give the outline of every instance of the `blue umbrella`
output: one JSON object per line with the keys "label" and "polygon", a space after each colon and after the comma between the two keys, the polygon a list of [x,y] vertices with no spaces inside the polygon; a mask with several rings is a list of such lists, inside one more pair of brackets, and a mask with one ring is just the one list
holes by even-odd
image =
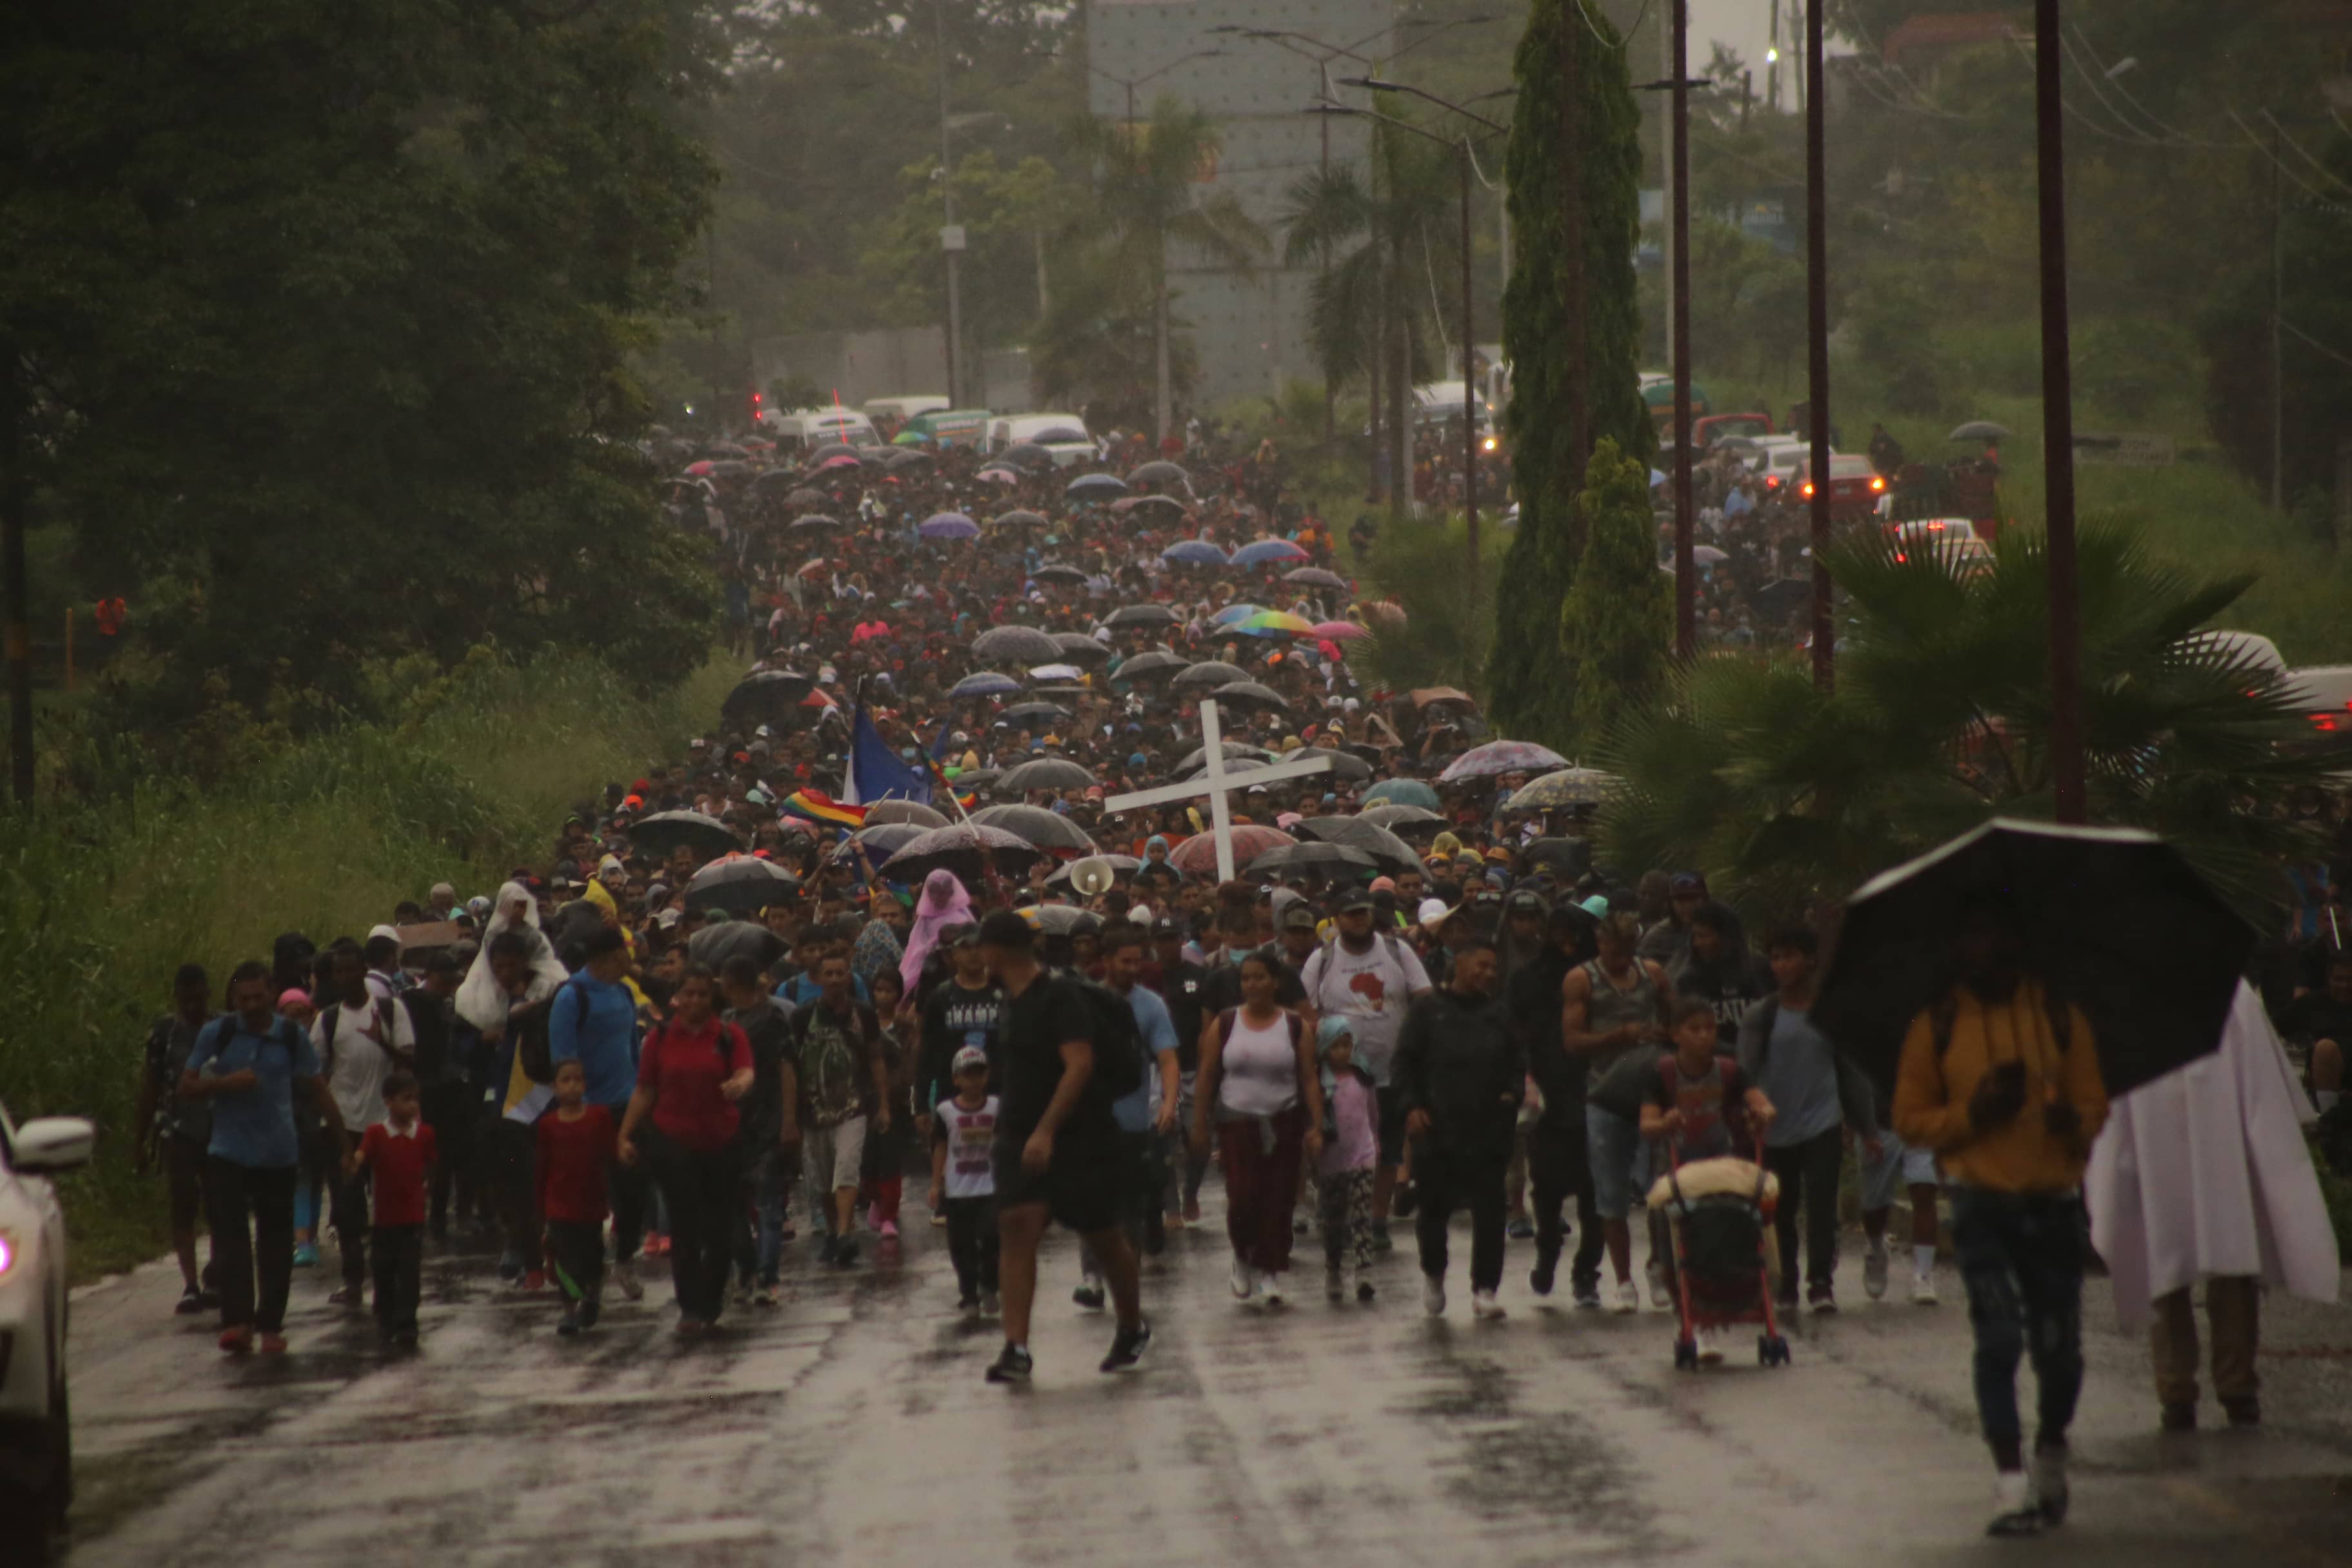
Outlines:
{"label": "blue umbrella", "polygon": [[1309,552],[1287,540],[1259,540],[1243,546],[1234,552],[1230,562],[1235,565],[1251,566],[1276,562],[1310,559]]}
{"label": "blue umbrella", "polygon": [[1263,607],[1255,605],[1236,604],[1221,610],[1213,618],[1215,625],[1231,626],[1265,612]]}
{"label": "blue umbrella", "polygon": [[1066,495],[1075,498],[1088,499],[1126,494],[1128,488],[1126,482],[1116,476],[1104,473],[1083,475],[1071,481],[1066,489]]}
{"label": "blue umbrella", "polygon": [[1213,543],[1202,540],[1185,540],[1171,546],[1162,552],[1163,561],[1223,567],[1230,563],[1223,552]]}
{"label": "blue umbrella", "polygon": [[989,697],[1013,694],[1023,690],[1022,682],[1009,676],[991,670],[970,675],[958,681],[950,689],[950,697],[959,700],[973,700]]}
{"label": "blue umbrella", "polygon": [[919,527],[919,535],[928,539],[968,539],[977,537],[980,531],[979,525],[969,516],[961,512],[946,511],[929,517]]}

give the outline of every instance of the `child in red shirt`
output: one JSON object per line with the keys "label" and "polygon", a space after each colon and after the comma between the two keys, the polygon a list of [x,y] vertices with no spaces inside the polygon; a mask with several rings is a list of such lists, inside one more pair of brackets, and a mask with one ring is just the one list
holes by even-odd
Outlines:
{"label": "child in red shirt", "polygon": [[436,1152],[434,1130],[420,1120],[420,1084],[412,1073],[397,1069],[387,1077],[383,1090],[387,1120],[367,1128],[358,1147],[345,1160],[345,1179],[353,1181],[363,1167],[371,1173],[373,1192],[375,1312],[383,1343],[416,1345],[423,1236],[426,1215],[427,1188]]}
{"label": "child in red shirt", "polygon": [[567,1299],[566,1312],[556,1331],[570,1338],[598,1321],[604,1265],[604,1224],[608,1213],[607,1163],[614,1154],[615,1129],[609,1110],[585,1103],[584,1066],[575,1058],[558,1063],[554,1079],[555,1109],[537,1122],[537,1184],[540,1210],[546,1223],[555,1275]]}

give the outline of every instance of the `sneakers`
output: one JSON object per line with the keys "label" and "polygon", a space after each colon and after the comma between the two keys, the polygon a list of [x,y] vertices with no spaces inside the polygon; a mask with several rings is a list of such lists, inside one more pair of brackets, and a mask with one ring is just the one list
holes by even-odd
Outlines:
{"label": "sneakers", "polygon": [[1619,1314],[1631,1314],[1639,1311],[1641,1294],[1639,1289],[1631,1279],[1619,1282],[1614,1310]]}
{"label": "sneakers", "polygon": [[753,1305],[758,1308],[772,1310],[778,1308],[781,1302],[780,1285],[774,1281],[768,1281],[760,1285],[752,1299]]}
{"label": "sneakers", "polygon": [[2068,1452],[2063,1445],[2037,1448],[2032,1459],[2031,1479],[2033,1502],[2044,1524],[2053,1527],[2064,1523],[2070,1500],[2067,1473]]}
{"label": "sneakers", "polygon": [[2253,1395],[2225,1396],[2221,1401],[2229,1424],[2231,1427],[2250,1427],[2260,1425],[2260,1408],[2258,1396]]}
{"label": "sneakers", "polygon": [[841,1245],[840,1239],[827,1234],[823,1239],[818,1249],[818,1258],[820,1262],[830,1265],[835,1263]]}
{"label": "sneakers", "polygon": [[298,1268],[311,1268],[318,1264],[320,1257],[319,1249],[314,1242],[303,1242],[295,1247],[292,1256],[292,1266]]}
{"label": "sneakers", "polygon": [[1667,1288],[1665,1271],[1663,1260],[1653,1257],[1646,1264],[1645,1270],[1651,1304],[1654,1309],[1664,1310],[1671,1305],[1673,1298]]}
{"label": "sneakers", "polygon": [[1698,1363],[1703,1366],[1720,1365],[1725,1359],[1724,1352],[1718,1339],[1714,1335],[1704,1332],[1698,1332],[1694,1335]]}
{"label": "sneakers", "polygon": [[1000,1315],[1001,1308],[999,1294],[995,1289],[983,1289],[981,1298],[981,1310],[983,1317],[995,1317]]}
{"label": "sneakers", "polygon": [[1392,1252],[1394,1245],[1386,1222],[1375,1222],[1372,1237],[1372,1249],[1375,1255],[1383,1255]]}
{"label": "sneakers", "polygon": [[1355,1293],[1357,1300],[1360,1303],[1370,1303],[1376,1298],[1376,1289],[1372,1282],[1367,1279],[1360,1279],[1357,1284]]}
{"label": "sneakers", "polygon": [[1034,1363],[1030,1352],[1024,1347],[1007,1344],[985,1373],[985,1381],[991,1384],[1027,1384],[1031,1379]]}
{"label": "sneakers", "polygon": [[348,1310],[359,1310],[364,1308],[364,1289],[359,1287],[346,1285],[336,1289],[328,1298],[330,1305],[341,1307]]}
{"label": "sneakers", "polygon": [[886,1220],[877,1228],[881,1240],[897,1240],[899,1236],[898,1227],[894,1220]]}
{"label": "sneakers", "polygon": [[1598,1284],[1578,1285],[1574,1289],[1572,1299],[1573,1306],[1579,1310],[1598,1312],[1602,1310],[1603,1304]]}
{"label": "sneakers", "polygon": [[1268,1306],[1282,1305],[1285,1300],[1285,1277],[1280,1271],[1265,1273],[1261,1278],[1261,1297]]}
{"label": "sneakers", "polygon": [[526,1293],[534,1293],[545,1290],[549,1282],[549,1276],[544,1268],[527,1270],[520,1283],[520,1289]]}
{"label": "sneakers", "polygon": [[1148,1321],[1139,1321],[1133,1330],[1122,1329],[1118,1331],[1108,1352],[1099,1365],[1099,1370],[1106,1374],[1132,1371],[1141,1360],[1151,1342],[1152,1331]]}
{"label": "sneakers", "polygon": [[699,1337],[707,1333],[711,1326],[708,1321],[700,1318],[688,1315],[681,1315],[675,1324],[675,1331],[677,1336],[690,1338]]}
{"label": "sneakers", "polygon": [[1423,1276],[1423,1303],[1425,1313],[1432,1317],[1442,1317],[1446,1308],[1446,1294],[1442,1278],[1435,1276]]}
{"label": "sneakers", "polygon": [[1882,1300],[1886,1292],[1888,1281],[1888,1255],[1883,1241],[1872,1246],[1867,1249],[1864,1262],[1864,1284],[1866,1296],[1873,1300]]}
{"label": "sneakers", "polygon": [[1554,1289],[1556,1275],[1556,1259],[1539,1261],[1529,1273],[1529,1288],[1537,1297],[1549,1297]]}
{"label": "sneakers", "polygon": [[1510,1220],[1506,1233],[1510,1239],[1529,1240],[1535,1237],[1535,1227],[1528,1218],[1522,1216]]}
{"label": "sneakers", "polygon": [[930,1225],[934,1227],[944,1227],[947,1222],[943,1212],[934,1212],[930,1216]]}
{"label": "sneakers", "polygon": [[1327,1300],[1335,1303],[1343,1301],[1345,1297],[1345,1278],[1343,1269],[1338,1264],[1327,1265],[1325,1272],[1325,1291]]}
{"label": "sneakers", "polygon": [[633,1302],[641,1300],[645,1295],[644,1286],[639,1279],[634,1258],[615,1262],[611,1271],[612,1279],[624,1298]]}
{"label": "sneakers", "polygon": [[2031,1480],[2024,1471],[2003,1471],[1997,1473],[1992,1515],[1986,1528],[1989,1537],[2020,1537],[2039,1533],[2044,1520],[2036,1503]]}
{"label": "sneakers", "polygon": [[1507,1310],[1498,1302],[1494,1292],[1490,1290],[1477,1290],[1473,1293],[1472,1309],[1474,1319],[1486,1321],[1500,1321],[1507,1317]]}
{"label": "sneakers", "polygon": [[736,1288],[735,1296],[736,1304],[742,1307],[750,1307],[754,1300],[755,1288],[752,1280],[746,1279],[739,1281]]}
{"label": "sneakers", "polygon": [[582,1326],[577,1308],[567,1310],[556,1328],[556,1333],[561,1337],[571,1338],[577,1337],[581,1331]]}
{"label": "sneakers", "polygon": [[1255,1271],[1243,1259],[1237,1257],[1232,1262],[1229,1271],[1229,1287],[1235,1300],[1245,1302],[1253,1300],[1256,1293],[1257,1280]]}
{"label": "sneakers", "polygon": [[1809,1286],[1807,1292],[1807,1303],[1809,1310],[1818,1315],[1834,1314],[1838,1310],[1832,1285],[1826,1281]]}
{"label": "sneakers", "polygon": [[202,1292],[193,1288],[184,1289],[174,1309],[174,1314],[182,1316],[197,1315],[206,1310]]}
{"label": "sneakers", "polygon": [[[523,1261],[519,1251],[509,1248],[501,1254],[497,1271],[501,1280],[510,1285],[521,1280],[525,1271]],[[312,1253],[311,1262],[316,1263],[316,1247],[308,1248]]]}
{"label": "sneakers", "polygon": [[977,1318],[980,1312],[980,1299],[977,1293],[967,1292],[960,1295],[957,1305],[959,1313],[965,1318]]}
{"label": "sneakers", "polygon": [[257,1347],[260,1352],[266,1355],[284,1355],[288,1350],[288,1342],[281,1332],[262,1332],[258,1337]]}
{"label": "sneakers", "polygon": [[1088,1312],[1103,1310],[1106,1298],[1104,1284],[1098,1277],[1088,1275],[1084,1277],[1080,1285],[1073,1290],[1072,1299],[1075,1304]]}
{"label": "sneakers", "polygon": [[1939,1297],[1932,1273],[1915,1274],[1910,1299],[1915,1305],[1931,1306],[1938,1304]]}
{"label": "sneakers", "polygon": [[226,1354],[240,1355],[249,1352],[253,1347],[253,1332],[250,1328],[239,1326],[224,1330],[217,1339],[218,1348]]}

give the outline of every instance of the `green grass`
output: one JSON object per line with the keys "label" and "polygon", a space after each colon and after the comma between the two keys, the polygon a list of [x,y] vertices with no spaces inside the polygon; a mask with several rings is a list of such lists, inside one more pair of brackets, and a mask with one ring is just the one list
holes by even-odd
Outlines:
{"label": "green grass", "polygon": [[0,1015],[0,1093],[17,1120],[50,1112],[90,1116],[101,1131],[97,1163],[62,1184],[82,1278],[153,1256],[164,1247],[160,1181],[133,1173],[131,1114],[146,1026],[167,1008],[172,975],[182,962],[204,963],[217,984],[239,960],[267,956],[275,934],[299,929],[320,943],[388,920],[394,905],[447,879],[467,894],[492,892],[511,866],[543,862],[564,814],[609,782],[627,782],[656,758],[680,756],[692,729],[707,723],[736,674],[717,662],[657,700],[635,698],[623,679],[590,658],[549,658],[520,669],[483,656],[408,697],[398,722],[349,727],[264,756],[228,785],[203,792],[159,781],[97,808],[50,807],[32,820],[0,821],[0,991],[13,1000]]}

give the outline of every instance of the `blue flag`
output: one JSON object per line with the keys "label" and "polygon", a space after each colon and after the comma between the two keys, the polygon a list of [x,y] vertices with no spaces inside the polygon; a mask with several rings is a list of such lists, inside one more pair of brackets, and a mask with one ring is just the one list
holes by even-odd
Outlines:
{"label": "blue flag", "polygon": [[855,710],[841,799],[846,805],[870,805],[889,797],[929,804],[933,790],[928,773],[904,763],[881,737],[861,702]]}

